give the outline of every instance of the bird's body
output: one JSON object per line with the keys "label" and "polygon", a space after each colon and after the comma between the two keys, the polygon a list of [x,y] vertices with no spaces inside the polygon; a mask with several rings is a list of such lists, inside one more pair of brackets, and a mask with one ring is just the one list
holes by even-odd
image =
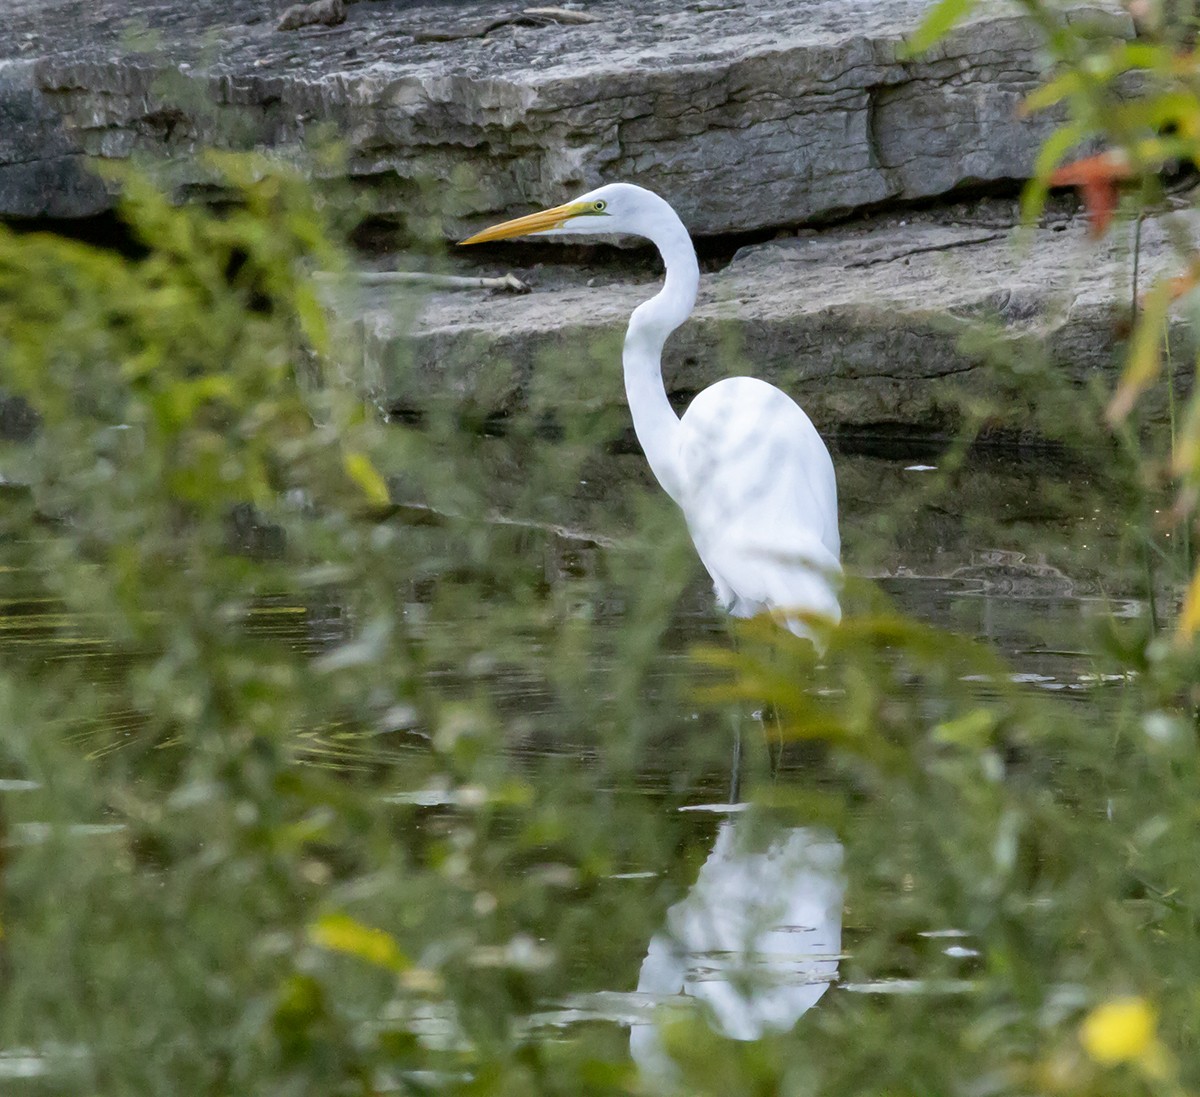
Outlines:
{"label": "bird's body", "polygon": [[680,507],[701,559],[712,578],[718,601],[731,615],[745,617],[767,611],[798,635],[818,639],[805,615],[817,616],[836,623],[840,616],[837,589],[840,571],[835,471],[827,449],[804,411],[781,390],[757,378],[737,377],[719,381],[696,396],[682,418],[677,416],[668,399],[661,372],[661,353],[667,337],[691,315],[699,283],[699,268],[690,236],[674,210],[659,196],[631,184],[609,184],[563,206],[495,226],[463,242],[470,243],[525,234],[602,234],[625,231],[652,240],[662,256],[667,275],[659,293],[636,309],[630,319],[623,351],[625,388],[638,439],[658,481]]}
{"label": "bird's body", "polygon": [[[825,445],[803,410],[779,389],[756,378],[738,377],[721,380],[697,395],[681,419],[680,465],[684,472],[680,504],[699,555],[713,579],[718,602],[733,616],[744,617],[796,608],[836,619],[840,609],[831,579],[839,572],[840,539],[836,518],[836,484],[833,466]],[[790,629],[808,634],[799,619],[782,614]]]}

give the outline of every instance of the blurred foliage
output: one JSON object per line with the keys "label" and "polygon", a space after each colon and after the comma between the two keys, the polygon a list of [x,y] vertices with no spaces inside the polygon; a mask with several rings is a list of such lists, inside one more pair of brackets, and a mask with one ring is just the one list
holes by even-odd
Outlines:
{"label": "blurred foliage", "polygon": [[[310,270],[341,268],[330,206],[300,174],[243,157],[213,159],[239,200],[220,213],[170,205],[135,173],[123,179],[123,215],[145,250],[133,257],[51,236],[0,231],[0,358],[5,389],[37,412],[33,438],[6,444],[2,551],[9,623],[42,628],[35,644],[14,644],[0,678],[1,1048],[32,1049],[48,1064],[43,1089],[62,1093],[361,1093],[470,1076],[487,1092],[587,1092],[594,1046],[541,1046],[521,1028],[534,1003],[562,996],[576,964],[600,972],[595,925],[605,925],[604,974],[615,949],[636,961],[659,886],[641,886],[647,909],[623,910],[606,879],[681,839],[644,797],[620,792],[643,745],[678,725],[672,698],[641,697],[647,651],[659,651],[678,583],[642,579],[637,545],[612,565],[629,571],[618,650],[590,622],[594,569],[572,562],[572,542],[535,522],[495,524],[484,440],[381,423],[330,364],[330,331]],[[542,732],[528,704],[540,695],[565,742],[589,742],[586,761],[552,752],[533,773],[506,750]],[[578,477],[570,442],[525,479],[528,506]],[[622,827],[573,806],[606,786],[621,805]],[[655,554],[679,561],[686,537],[650,514]],[[388,478],[417,489],[423,506],[414,513],[389,504]],[[547,585],[559,568],[577,580]]]}
{"label": "blurred foliage", "polygon": [[[542,430],[555,386],[589,375],[591,360],[539,365],[528,418],[513,420],[503,445],[435,410],[420,427],[388,421],[362,400],[346,321],[311,272],[343,270],[348,203],[305,173],[244,154],[208,160],[230,202],[218,210],[173,205],[135,172],[120,178],[129,253],[0,228],[0,385],[37,419],[30,437],[3,443],[0,548],[4,664],[0,666],[0,1088],[50,1094],[942,1094],[1200,1093],[1198,895],[1193,866],[1198,771],[1193,597],[1173,631],[1156,629],[1155,614],[1093,612],[1055,633],[1047,600],[1027,593],[1006,601],[1020,643],[1076,670],[1060,694],[1033,688],[968,620],[955,633],[911,620],[875,583],[848,582],[844,621],[822,654],[759,620],[697,642],[703,619],[679,620],[698,568],[680,520],[638,471],[603,509],[579,489],[623,424],[592,414]],[[797,1022],[752,1041],[729,1040],[703,1009],[658,1011],[635,995],[653,938],[717,859],[711,813],[678,810],[726,800],[732,781],[754,804],[733,827],[740,848],[770,853],[778,836],[815,827],[844,846],[843,956],[837,985]],[[1150,386],[1172,286],[1147,299],[1120,403],[1108,423],[1035,352],[974,327],[963,340],[1006,376],[1055,388],[1091,448],[1086,524],[1061,527],[1063,565],[1093,543],[1087,566],[1126,590],[1131,540],[1151,597],[1191,570],[1187,536],[1169,546],[1153,512],[1163,490],[1177,491],[1176,532],[1192,521],[1191,403],[1180,409],[1171,456],[1133,423],[1139,391]],[[1065,137],[1053,139],[1029,193],[1033,212],[1071,143],[1102,135],[1127,152],[1132,218],[1157,199],[1155,171],[1168,155],[1191,161],[1190,58],[1168,37],[1117,45],[1030,2],[1061,70],[1032,105],[1066,103]],[[1037,530],[1041,473],[1003,499],[965,450],[947,455],[934,507],[880,506],[877,468],[840,459],[851,559],[887,564],[891,545],[913,539],[916,512],[948,541],[975,501],[1017,549]],[[631,1062],[628,1024],[654,1026],[662,1055]],[[970,3],[940,4],[930,20],[927,45],[969,13]],[[697,984],[720,979],[725,956],[693,956]],[[591,519],[576,530],[560,522],[567,497]],[[1147,78],[1131,92],[1118,81],[1134,67]],[[613,544],[585,529],[619,523]]]}

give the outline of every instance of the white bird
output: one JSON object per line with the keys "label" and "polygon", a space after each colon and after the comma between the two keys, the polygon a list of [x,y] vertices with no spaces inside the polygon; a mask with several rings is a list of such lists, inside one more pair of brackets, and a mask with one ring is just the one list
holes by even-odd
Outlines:
{"label": "white bird", "polygon": [[526,235],[588,235],[631,234],[651,240],[660,252],[666,271],[661,292],[635,309],[629,322],[623,350],[624,384],[636,434],[657,481],[682,510],[698,554],[712,578],[718,603],[735,618],[769,613],[796,634],[820,642],[804,615],[819,616],[834,624],[841,618],[837,591],[841,573],[835,472],[828,450],[805,412],[779,388],[749,376],[720,380],[697,395],[680,419],[668,400],[661,370],[661,353],[666,340],[692,313],[699,285],[699,265],[689,233],[672,207],[658,195],[635,185],[618,183],[597,188],[566,204],[495,225],[461,242],[471,244]]}
{"label": "white bird", "polygon": [[[749,845],[735,820],[724,820],[719,827],[715,845],[686,896],[667,911],[665,928],[653,936],[640,970],[636,993],[655,1005],[679,1005],[684,998],[707,1004],[714,1027],[733,1040],[756,1040],[768,1032],[786,1032],[816,1003],[838,976],[845,884],[842,872],[843,848],[830,832],[807,828],[785,828],[762,850]],[[630,1032],[631,1054],[648,1077],[673,1073],[660,1037],[661,1015],[649,1023],[635,1024]]]}

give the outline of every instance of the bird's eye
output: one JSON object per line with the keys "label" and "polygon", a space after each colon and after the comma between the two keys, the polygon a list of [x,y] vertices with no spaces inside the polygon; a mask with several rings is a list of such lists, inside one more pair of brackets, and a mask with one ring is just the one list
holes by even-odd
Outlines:
{"label": "bird's eye", "polygon": [[593,207],[596,212],[603,212],[606,208],[607,203],[603,200],[598,200],[593,203]]}

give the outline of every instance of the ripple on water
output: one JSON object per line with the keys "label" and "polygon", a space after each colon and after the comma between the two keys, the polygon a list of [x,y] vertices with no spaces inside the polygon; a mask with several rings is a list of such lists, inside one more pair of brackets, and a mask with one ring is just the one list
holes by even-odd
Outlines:
{"label": "ripple on water", "polygon": [[29,1049],[0,1050],[0,1080],[27,1080],[45,1076],[49,1072],[46,1060]]}
{"label": "ripple on water", "polygon": [[127,831],[126,825],[121,823],[103,824],[76,824],[58,825],[40,821],[16,823],[10,829],[7,844],[11,846],[31,846],[44,843],[57,835],[72,838],[81,838],[110,835]]}

